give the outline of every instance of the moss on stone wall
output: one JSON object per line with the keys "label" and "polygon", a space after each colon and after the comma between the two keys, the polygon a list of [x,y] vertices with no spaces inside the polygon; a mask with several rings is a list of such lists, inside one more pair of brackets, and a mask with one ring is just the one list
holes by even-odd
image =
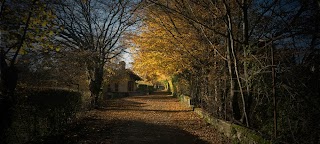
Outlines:
{"label": "moss on stone wall", "polygon": [[[199,108],[195,108],[194,111],[196,113],[208,123],[210,124],[219,131],[219,132],[232,139],[232,143],[251,144],[267,144],[271,143],[271,142],[265,139],[258,133],[252,130],[242,126],[238,125],[212,117],[209,113],[205,112],[203,109]],[[180,100],[184,103],[190,107],[191,107],[185,99],[189,98],[186,96],[181,96]]]}
{"label": "moss on stone wall", "polygon": [[252,130],[249,129],[245,127],[234,124],[231,124],[232,139],[234,143],[253,144],[267,144],[271,143],[270,141],[266,140],[261,136],[257,133]]}

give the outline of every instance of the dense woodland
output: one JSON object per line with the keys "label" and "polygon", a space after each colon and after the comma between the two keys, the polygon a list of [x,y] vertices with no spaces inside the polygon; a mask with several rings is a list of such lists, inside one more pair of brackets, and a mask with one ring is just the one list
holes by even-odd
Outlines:
{"label": "dense woodland", "polygon": [[130,52],[134,59],[133,70],[146,80],[152,83],[162,82],[168,85],[174,96],[186,95],[192,97],[193,104],[206,110],[214,117],[250,128],[275,143],[318,143],[320,139],[320,125],[317,118],[320,114],[320,11],[320,0],[170,0],[148,0],[142,1],[120,0],[59,0],[55,1],[45,0],[1,0],[0,19],[1,77],[0,82],[0,143],[18,143],[31,142],[45,136],[55,135],[65,130],[66,126],[74,121],[84,111],[97,108],[103,104],[102,88],[108,82],[114,66],[125,54]]}
{"label": "dense woodland", "polygon": [[319,71],[320,55],[319,51],[320,45],[319,32],[319,1],[279,0],[262,1],[256,0],[195,0],[155,1],[151,0],[146,3],[143,13],[144,20],[139,32],[132,38],[133,46],[139,50],[134,56],[134,69],[142,75],[147,76],[149,80],[157,80],[168,81],[171,85],[171,89],[177,96],[182,95],[192,96],[195,106],[204,108],[214,116],[218,118],[236,123],[250,128],[261,133],[275,142],[302,143],[318,143],[320,126],[318,120],[320,99],[319,94]]}

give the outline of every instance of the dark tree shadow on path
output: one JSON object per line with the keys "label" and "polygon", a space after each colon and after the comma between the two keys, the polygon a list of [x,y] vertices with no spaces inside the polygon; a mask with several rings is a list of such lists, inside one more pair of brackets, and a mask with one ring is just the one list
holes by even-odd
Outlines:
{"label": "dark tree shadow on path", "polygon": [[193,135],[186,131],[180,129],[176,127],[146,123],[141,121],[132,121],[118,120],[110,121],[99,119],[88,118],[76,124],[63,134],[60,135],[43,138],[37,141],[29,142],[31,143],[54,144],[67,144],[84,143],[93,144],[97,143],[124,144],[206,144],[207,142],[203,141],[196,136]]}

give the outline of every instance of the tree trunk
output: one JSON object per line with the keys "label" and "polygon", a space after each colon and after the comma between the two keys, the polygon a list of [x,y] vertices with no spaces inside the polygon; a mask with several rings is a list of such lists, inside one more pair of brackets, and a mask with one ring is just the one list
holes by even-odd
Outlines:
{"label": "tree trunk", "polygon": [[231,120],[235,119],[234,118],[234,109],[233,105],[234,105],[235,88],[235,84],[233,76],[232,65],[231,55],[230,50],[230,39],[227,39],[227,62],[229,74],[230,82],[230,86],[229,91],[230,89],[229,100],[230,100],[229,103],[229,108],[231,112]]}
{"label": "tree trunk", "polygon": [[[246,89],[246,95],[245,102],[246,100],[246,105],[243,106],[246,108],[246,112],[245,114],[244,112],[243,117],[246,115],[250,115],[250,110],[251,106],[252,98],[250,91],[250,83],[248,74],[248,70],[247,55],[248,55],[247,50],[249,47],[249,33],[248,35],[249,29],[248,12],[248,4],[247,0],[242,0],[242,14],[243,20],[242,24],[243,42],[243,46],[244,64],[243,62],[244,68],[245,85]],[[249,122],[245,122],[248,124],[249,124]],[[249,121],[248,119],[245,120]]]}
{"label": "tree trunk", "polygon": [[14,95],[14,91],[16,87],[18,78],[18,74],[17,69],[13,66],[8,66],[4,59],[3,55],[1,53],[0,76],[0,118],[1,116],[0,123],[0,143],[6,143],[6,133],[7,129],[11,126],[13,117],[14,108],[16,101],[17,101],[15,96]]}
{"label": "tree trunk", "polygon": [[[234,42],[232,34],[230,32],[229,37],[230,35],[230,40],[231,44],[230,45],[231,51],[233,58],[234,70],[236,77],[239,89],[241,96],[242,103],[243,105],[242,110],[243,108],[243,113],[245,120],[247,126],[249,126],[248,119],[246,111],[246,102],[244,96],[243,90],[242,89],[242,85],[240,79],[240,77],[238,69],[238,61],[235,53]],[[229,31],[232,32],[232,29]]]}
{"label": "tree trunk", "polygon": [[[233,29],[232,18],[230,5],[225,1],[224,0],[224,4],[226,11],[226,21],[228,33],[228,45],[229,55],[232,55],[234,67],[234,70],[239,88],[243,105],[243,112],[246,122],[247,126],[249,126],[248,121],[247,115],[246,112],[246,105],[243,92],[242,89],[242,85],[241,83],[239,74],[238,69],[237,58],[235,52],[235,47],[234,49],[235,43],[233,35]],[[234,102],[238,101],[237,100],[236,96],[235,98],[234,96]],[[236,112],[235,114],[237,114]],[[230,60],[231,62],[231,59]]]}
{"label": "tree trunk", "polygon": [[5,59],[5,53],[3,48],[1,48],[0,53],[0,118],[1,116],[0,125],[0,143],[6,143],[6,133],[7,129],[11,126],[14,113],[14,107],[17,101],[17,99],[14,94],[15,89],[17,85],[18,77],[18,72],[15,66],[15,63],[18,56],[19,52],[22,47],[24,43],[29,26],[29,23],[32,16],[32,9],[36,2],[36,0],[32,1],[32,7],[28,14],[27,20],[21,37],[19,40],[19,42],[15,48],[17,48],[13,56],[10,60],[8,65]]}
{"label": "tree trunk", "polygon": [[173,96],[177,96],[177,94],[175,90],[173,82],[173,78],[172,77],[169,81],[168,79],[168,88],[170,92],[171,92]]}
{"label": "tree trunk", "polygon": [[223,99],[222,106],[224,109],[224,120],[227,120],[227,93],[228,95],[227,88],[227,71],[225,70],[223,70],[224,76],[223,83],[224,83],[223,87],[224,85],[223,90],[223,97],[222,95]]}
{"label": "tree trunk", "polygon": [[98,108],[99,106],[99,98],[100,98],[103,79],[103,66],[100,65],[96,67],[90,70],[91,69],[87,69],[89,70],[90,80],[89,87],[91,94],[91,107],[94,108]]}

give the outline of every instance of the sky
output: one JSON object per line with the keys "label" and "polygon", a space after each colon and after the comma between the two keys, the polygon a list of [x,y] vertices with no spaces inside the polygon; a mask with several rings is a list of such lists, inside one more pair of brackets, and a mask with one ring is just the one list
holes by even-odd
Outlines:
{"label": "sky", "polygon": [[126,68],[131,69],[132,68],[132,64],[131,64],[133,61],[133,57],[132,59],[131,53],[125,53],[122,57],[122,58],[126,63]]}

